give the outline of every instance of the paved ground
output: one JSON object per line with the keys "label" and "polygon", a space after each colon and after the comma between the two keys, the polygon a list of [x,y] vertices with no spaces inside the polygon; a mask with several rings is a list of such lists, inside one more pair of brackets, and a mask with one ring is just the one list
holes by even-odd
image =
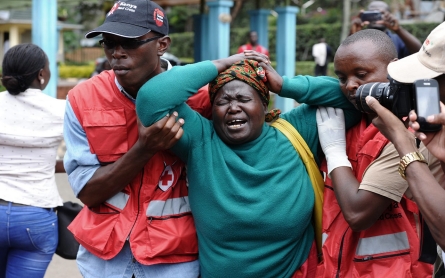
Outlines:
{"label": "paved ground", "polygon": [[[55,254],[44,277],[45,278],[61,278],[59,277],[68,278],[81,278],[82,276],[79,271],[76,264],[75,260],[66,260]],[[80,202],[74,195],[68,183],[67,176],[66,174],[56,174],[56,180],[60,194],[64,201]]]}

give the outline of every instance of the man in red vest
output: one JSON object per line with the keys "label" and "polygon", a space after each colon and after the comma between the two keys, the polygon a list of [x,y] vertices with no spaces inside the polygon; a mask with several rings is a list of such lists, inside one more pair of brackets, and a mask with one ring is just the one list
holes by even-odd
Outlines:
{"label": "man in red vest", "polygon": [[[432,265],[419,260],[421,247],[421,226],[417,205],[411,200],[412,196],[407,183],[398,173],[399,156],[394,146],[371,123],[374,114],[364,114],[361,123],[349,130],[345,137],[343,111],[331,108],[320,108],[317,115],[320,142],[326,157],[326,163],[321,166],[326,175],[323,212],[323,261],[317,269],[318,277],[432,277]],[[372,82],[387,82],[387,65],[397,57],[397,52],[390,38],[378,30],[367,29],[356,33],[344,40],[336,53],[334,60],[335,72],[338,76],[343,93],[353,104],[357,105],[355,95],[357,88],[361,85]],[[444,180],[439,161],[431,155],[425,147],[421,146],[421,151],[428,160],[430,169],[439,179]]]}
{"label": "man in red vest", "polygon": [[[112,69],[101,73],[79,84],[68,93],[64,130],[67,151],[64,158],[64,163],[72,189],[85,206],[68,228],[81,245],[77,257],[78,265],[83,277],[175,277],[194,278],[199,276],[199,267],[196,231],[188,200],[188,188],[185,165],[179,158],[167,151],[181,136],[183,120],[178,118],[174,111],[152,126],[146,127],[139,123],[135,110],[135,101],[138,91],[150,79],[172,67],[169,63],[161,58],[170,45],[168,21],[164,10],[154,2],[146,0],[117,1],[108,14],[103,24],[85,35],[89,38],[102,35],[101,45]],[[187,103],[195,109],[205,113],[210,107],[207,91],[203,90]]]}
{"label": "man in red vest", "polygon": [[269,52],[266,47],[261,46],[258,42],[258,35],[256,31],[250,31],[248,34],[249,42],[246,44],[240,46],[237,53],[242,53],[246,50],[253,50],[255,51],[266,55],[269,56]]}

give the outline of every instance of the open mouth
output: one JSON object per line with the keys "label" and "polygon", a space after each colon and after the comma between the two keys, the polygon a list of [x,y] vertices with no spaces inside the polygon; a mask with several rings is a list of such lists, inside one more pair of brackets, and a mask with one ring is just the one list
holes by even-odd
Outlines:
{"label": "open mouth", "polygon": [[242,127],[246,124],[247,121],[245,120],[235,119],[237,120],[232,120],[227,122],[228,127],[231,129],[238,129]]}

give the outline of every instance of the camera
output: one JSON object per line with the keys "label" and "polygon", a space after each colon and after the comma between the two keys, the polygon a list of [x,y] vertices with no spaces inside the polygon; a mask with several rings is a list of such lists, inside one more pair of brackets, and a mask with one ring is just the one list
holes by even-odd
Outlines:
{"label": "camera", "polygon": [[437,81],[433,79],[420,79],[411,84],[401,83],[396,81],[388,76],[389,82],[385,83],[381,82],[374,82],[365,84],[358,87],[355,94],[356,107],[361,111],[367,113],[375,113],[366,103],[365,97],[369,95],[377,99],[381,105],[389,110],[400,119],[407,116],[411,110],[415,110],[417,114],[420,127],[419,131],[426,132],[435,132],[441,129],[441,125],[426,123],[426,116],[440,114],[440,102],[439,87]]}
{"label": "camera", "polygon": [[363,11],[360,15],[360,19],[364,22],[366,21],[371,22],[375,22],[381,20],[382,20],[382,13],[379,11]]}

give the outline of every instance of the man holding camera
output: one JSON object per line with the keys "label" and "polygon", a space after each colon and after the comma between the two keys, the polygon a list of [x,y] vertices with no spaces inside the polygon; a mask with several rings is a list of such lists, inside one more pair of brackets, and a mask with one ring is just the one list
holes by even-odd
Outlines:
{"label": "man holding camera", "polygon": [[[326,277],[430,277],[433,271],[432,265],[419,260],[421,252],[421,238],[416,227],[420,226],[417,205],[410,199],[412,196],[405,181],[398,173],[399,157],[395,148],[370,122],[375,115],[363,113],[361,122],[345,134],[343,112],[338,109],[321,107],[317,113],[317,119],[320,141],[327,163],[322,164],[322,170],[327,174],[323,208],[323,227],[324,239],[323,252],[324,262],[318,267],[318,272]],[[356,92],[360,86],[372,82],[387,82],[387,65],[398,55],[390,38],[380,31],[368,29],[356,33],[345,39],[337,50],[334,60],[335,72],[339,78],[341,88],[346,97],[358,108],[363,105],[361,96],[356,102]],[[421,151],[427,159],[431,170],[444,181],[444,175],[440,168],[440,163],[422,146]]]}
{"label": "man holding camera", "polygon": [[383,1],[372,1],[368,6],[367,11],[362,11],[359,16],[353,19],[351,23],[351,29],[350,34],[353,34],[363,29],[364,25],[369,29],[377,29],[387,34],[393,42],[396,48],[398,55],[397,57],[400,59],[409,55],[417,52],[421,46],[420,41],[400,25],[398,21],[393,14],[390,13],[388,4]]}
{"label": "man holding camera", "polygon": [[[437,176],[419,159],[409,161],[404,168],[404,174],[416,202],[431,232],[433,238],[441,248],[445,251],[445,227],[441,216],[445,214],[445,198],[444,183],[437,180]],[[444,61],[445,53],[445,23],[442,23],[430,33],[419,52],[393,63],[387,69],[393,78],[401,82],[411,83],[418,79],[427,78],[433,78],[438,81],[441,101],[445,102],[445,65]],[[375,99],[367,96],[366,101],[368,106],[376,112],[378,116],[373,120],[373,124],[394,144],[400,158],[404,158],[407,154],[419,152],[412,138],[413,134],[388,110]],[[441,103],[441,113],[426,117],[427,123],[443,125],[441,129],[437,132],[424,133],[419,131],[420,126],[418,121],[418,117],[415,111],[411,111],[409,117],[411,127],[416,131],[415,136],[423,142],[431,153],[441,160],[442,169],[445,170],[445,128],[445,106]],[[442,252],[442,260],[445,257]]]}

